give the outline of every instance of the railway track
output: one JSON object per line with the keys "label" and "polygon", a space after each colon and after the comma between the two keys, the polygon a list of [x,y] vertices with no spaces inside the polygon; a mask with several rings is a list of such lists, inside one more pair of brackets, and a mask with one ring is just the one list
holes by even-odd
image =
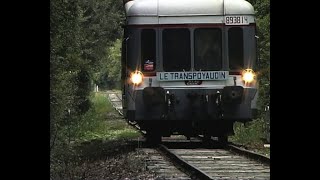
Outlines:
{"label": "railway track", "polygon": [[159,149],[167,155],[174,162],[176,162],[177,166],[181,166],[183,169],[183,171],[190,175],[193,179],[209,180],[224,179],[270,179],[270,168],[268,163],[259,161],[257,158],[249,158],[241,153],[239,154],[234,152],[229,149],[231,148],[227,146],[223,148],[211,147],[213,148],[204,148],[200,146],[197,148],[188,149],[190,148],[169,148],[161,143]]}
{"label": "railway track", "polygon": [[157,175],[158,179],[175,180],[191,180],[191,179],[188,174],[184,173],[181,169],[177,168],[172,161],[171,161],[165,156],[164,156],[162,152],[155,148],[139,148],[138,152],[139,151],[141,151],[148,155],[148,157],[146,160],[146,168],[151,171],[152,171]]}
{"label": "railway track", "polygon": [[[211,180],[230,179],[255,179],[259,180],[266,179],[270,179],[270,158],[240,148],[230,143],[226,145],[222,146],[212,139],[209,143],[204,146],[204,143],[196,139],[186,140],[176,140],[168,138],[163,138],[162,144],[159,145],[159,147],[146,149],[143,148],[139,149],[150,155],[150,159],[146,160],[146,167],[154,172],[164,179],[178,180],[187,179]],[[109,101],[112,103],[114,108],[122,115],[121,98],[121,93],[116,91],[108,91],[107,93]]]}
{"label": "railway track", "polygon": [[121,91],[107,91],[107,96],[108,100],[109,100],[116,111],[121,115],[123,115],[122,106],[122,100]]}

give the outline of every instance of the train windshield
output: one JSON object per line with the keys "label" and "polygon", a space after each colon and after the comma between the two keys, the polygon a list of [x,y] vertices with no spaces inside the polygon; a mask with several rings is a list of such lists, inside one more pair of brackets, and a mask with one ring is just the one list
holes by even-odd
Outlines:
{"label": "train windshield", "polygon": [[220,70],[222,67],[222,34],[221,29],[215,28],[204,28],[200,29],[196,29],[194,34],[195,44],[195,54],[194,52],[195,58],[195,69],[198,70]]}
{"label": "train windshield", "polygon": [[190,70],[191,64],[191,57],[190,38],[190,34],[189,29],[167,29],[163,30],[163,43],[162,41],[163,49],[163,67],[165,71],[185,71]]}

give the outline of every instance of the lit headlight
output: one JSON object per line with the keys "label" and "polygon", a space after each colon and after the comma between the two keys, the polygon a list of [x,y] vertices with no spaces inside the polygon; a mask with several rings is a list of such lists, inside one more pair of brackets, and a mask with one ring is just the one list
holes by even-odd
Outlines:
{"label": "lit headlight", "polygon": [[139,71],[134,71],[136,72],[132,72],[130,76],[130,79],[133,84],[138,85],[142,82],[143,76],[143,74]]}
{"label": "lit headlight", "polygon": [[242,77],[245,82],[248,83],[252,82],[254,79],[255,74],[253,70],[251,69],[247,69],[242,72]]}

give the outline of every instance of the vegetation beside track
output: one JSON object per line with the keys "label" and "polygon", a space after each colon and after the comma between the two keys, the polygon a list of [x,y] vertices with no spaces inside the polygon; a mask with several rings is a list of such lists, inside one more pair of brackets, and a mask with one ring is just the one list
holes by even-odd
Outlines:
{"label": "vegetation beside track", "polygon": [[144,170],[144,155],[138,154],[134,150],[136,145],[129,142],[128,140],[141,136],[138,132],[126,123],[122,118],[113,108],[109,101],[108,101],[105,93],[93,93],[91,96],[92,107],[78,121],[73,121],[78,123],[67,126],[58,133],[54,144],[50,150],[50,173],[51,179],[81,179],[85,178],[110,179],[117,179],[120,177],[150,177],[153,176]]}
{"label": "vegetation beside track", "polygon": [[234,129],[235,135],[231,136],[229,136],[229,141],[242,146],[247,149],[270,157],[270,149],[269,147],[265,147],[266,142],[267,130],[267,124],[266,124],[264,119],[262,118],[258,118],[260,119],[256,119],[251,122],[247,123],[248,124],[238,123],[238,122],[234,124]]}

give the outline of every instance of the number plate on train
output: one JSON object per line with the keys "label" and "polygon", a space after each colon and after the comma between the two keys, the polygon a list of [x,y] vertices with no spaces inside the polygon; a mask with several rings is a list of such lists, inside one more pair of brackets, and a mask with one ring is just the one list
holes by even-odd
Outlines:
{"label": "number plate on train", "polygon": [[185,84],[188,85],[201,85],[202,83],[202,81],[200,80],[188,80],[190,81],[185,81]]}
{"label": "number plate on train", "polygon": [[229,74],[229,72],[227,71],[199,71],[197,72],[157,72],[157,80],[160,81],[179,81],[198,80],[225,80],[228,78]]}
{"label": "number plate on train", "polygon": [[247,16],[225,16],[225,24],[228,25],[247,25],[249,24],[249,20]]}

